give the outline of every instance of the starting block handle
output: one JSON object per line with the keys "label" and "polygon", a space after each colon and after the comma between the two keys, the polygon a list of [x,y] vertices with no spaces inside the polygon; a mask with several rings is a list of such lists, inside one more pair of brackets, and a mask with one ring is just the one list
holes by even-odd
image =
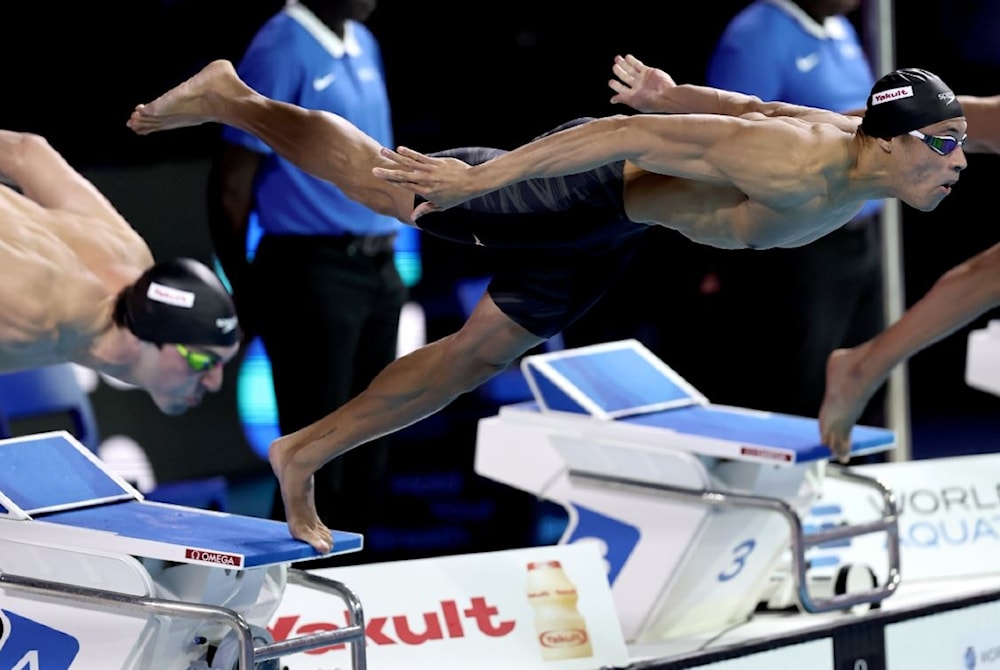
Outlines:
{"label": "starting block handle", "polygon": [[257,647],[254,656],[257,661],[263,661],[293,653],[315,649],[346,642],[351,643],[352,670],[366,670],[365,635],[365,626],[362,606],[359,597],[343,583],[291,567],[287,574],[289,583],[334,594],[343,600],[348,609],[349,627],[299,636],[294,638]]}
{"label": "starting block handle", "polygon": [[[632,479],[609,474],[571,469],[568,473],[570,478],[610,487],[666,496],[674,499],[722,508],[749,508],[780,514],[790,527],[793,570],[796,582],[796,594],[799,605],[805,612],[816,613],[847,609],[857,605],[879,603],[894,593],[901,582],[898,519],[894,493],[876,479],[855,473],[839,466],[832,466],[826,471],[829,475],[875,489],[883,500],[883,517],[875,522],[841,527],[818,533],[806,535],[799,515],[789,503],[777,498],[704,489],[693,489]],[[812,598],[808,590],[805,552],[809,547],[834,540],[874,533],[886,531],[889,567],[886,582],[883,586],[855,593],[838,595],[827,598]]]}
{"label": "starting block handle", "polygon": [[16,591],[57,598],[104,608],[120,610],[139,615],[157,615],[183,617],[221,622],[230,627],[239,641],[240,652],[239,659],[239,670],[252,670],[254,666],[252,633],[250,625],[242,615],[230,609],[216,606],[140,596],[26,577],[0,572],[0,589]]}
{"label": "starting block handle", "polygon": [[316,649],[344,642],[351,642],[353,670],[366,670],[365,628],[360,600],[355,593],[343,584],[295,569],[288,569],[288,581],[301,585],[334,593],[343,599],[348,608],[351,625],[344,628],[300,636],[293,639],[254,647],[253,630],[242,614],[224,607],[134,595],[20,576],[0,571],[0,590],[10,590],[57,598],[104,608],[121,610],[140,615],[158,615],[202,619],[223,623],[231,628],[236,637],[237,670],[253,670],[257,663],[291,653]]}
{"label": "starting block handle", "polygon": [[[839,465],[828,464],[826,474],[830,476],[873,489],[878,493],[882,501],[882,515],[879,520],[861,524],[847,525],[804,535],[799,522],[798,532],[793,534],[793,558],[797,582],[799,603],[806,612],[815,613],[846,609],[861,604],[880,602],[893,593],[901,582],[898,516],[894,493],[877,479],[859,474]],[[886,583],[881,587],[852,594],[847,593],[826,598],[814,599],[810,597],[804,580],[805,568],[805,549],[828,542],[861,536],[884,531],[888,537],[887,547],[889,564]]]}

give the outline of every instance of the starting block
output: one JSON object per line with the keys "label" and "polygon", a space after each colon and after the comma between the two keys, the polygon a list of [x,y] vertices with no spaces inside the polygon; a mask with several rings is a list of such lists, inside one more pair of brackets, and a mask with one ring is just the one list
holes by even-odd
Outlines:
{"label": "starting block", "polygon": [[[525,357],[520,365],[536,399],[500,408],[498,415],[479,421],[474,469],[478,474],[563,505],[570,520],[560,542],[594,541],[601,546],[624,635],[630,643],[644,643],[715,632],[750,618],[779,574],[793,576],[793,603],[809,613],[877,604],[894,592],[900,582],[897,516],[893,494],[877,481],[828,464],[831,452],[820,442],[817,420],[714,404],[634,339]],[[886,533],[886,577],[881,586],[874,578],[859,587],[843,574],[811,576],[807,551],[873,533]],[[846,478],[873,493],[882,508],[880,518],[870,523],[805,532],[802,520],[819,498],[824,476]],[[888,450],[896,443],[893,431],[858,426],[852,434],[855,456]]]}
{"label": "starting block", "polygon": [[[292,538],[282,522],[148,501],[68,433],[60,431],[0,441],[0,663],[0,667],[55,670],[102,668],[177,670],[227,670],[278,669],[281,655],[349,642],[355,670],[365,669],[364,624],[360,601],[346,585],[289,567],[291,562],[321,557],[310,545]],[[349,626],[275,643],[266,627],[289,581],[332,594],[347,607]],[[357,551],[363,547],[362,535],[333,531],[333,554]]]}
{"label": "starting block", "polygon": [[969,331],[967,342],[967,351],[965,373],[965,380],[970,387],[996,395],[1000,395],[1000,320],[995,319],[989,321],[986,328]]}

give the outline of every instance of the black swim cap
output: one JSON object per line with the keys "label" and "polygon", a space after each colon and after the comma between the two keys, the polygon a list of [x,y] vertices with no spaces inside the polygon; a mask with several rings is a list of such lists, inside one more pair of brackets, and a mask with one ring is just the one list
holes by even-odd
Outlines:
{"label": "black swim cap", "polygon": [[948,119],[964,116],[963,110],[955,95],[939,77],[924,69],[908,68],[894,71],[884,76],[875,83],[871,90],[861,127],[870,137],[891,138]]}
{"label": "black swim cap", "polygon": [[115,322],[125,327],[142,340],[159,344],[172,343],[227,347],[237,343],[239,338],[238,322],[233,301],[217,275],[205,265],[193,259],[179,258],[157,263],[150,268],[132,285],[124,289],[115,306]]}

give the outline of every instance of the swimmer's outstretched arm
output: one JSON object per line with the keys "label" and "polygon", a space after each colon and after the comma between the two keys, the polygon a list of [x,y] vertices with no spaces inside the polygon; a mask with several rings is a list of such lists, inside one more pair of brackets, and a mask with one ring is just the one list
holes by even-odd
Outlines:
{"label": "swimmer's outstretched arm", "polygon": [[[618,161],[626,160],[649,172],[715,183],[756,180],[759,166],[774,159],[772,152],[800,141],[804,130],[787,123],[767,120],[753,121],[721,115],[697,114],[676,115],[641,114],[632,116],[619,115],[597,119],[549,134],[475,166],[445,157],[431,157],[400,146],[398,153],[382,148],[382,155],[396,163],[396,168],[375,168],[374,175],[419,194],[440,209],[445,209],[511,184],[530,179],[555,177],[582,172]],[[787,164],[783,168],[793,175],[796,169]]]}
{"label": "swimmer's outstretched arm", "polygon": [[95,186],[70,166],[60,153],[55,150],[44,137],[36,134],[0,129],[0,172],[7,182],[17,186],[25,197],[48,209],[59,209],[95,217],[88,225],[102,224],[125,231],[129,226],[107,199],[99,192]]}
{"label": "swimmer's outstretched arm", "polygon": [[640,115],[630,116],[618,115],[594,120],[549,134],[476,166],[470,166],[454,159],[428,156],[403,147],[396,152],[383,148],[381,154],[397,163],[397,168],[376,168],[371,172],[376,176],[419,194],[440,209],[445,209],[511,184],[529,179],[561,176],[581,172],[621,160],[632,160],[644,168],[652,169],[645,157],[661,157],[659,168],[677,176],[700,177],[722,180],[726,177],[704,160],[707,151],[736,132],[735,126],[745,122],[733,118],[704,115]]}
{"label": "swimmer's outstretched arm", "polygon": [[713,114],[732,116],[742,116],[748,114],[760,114],[770,117],[780,116],[800,118],[809,121],[830,123],[849,131],[854,129],[856,122],[832,111],[780,102],[765,102],[757,97],[736,92],[705,86],[676,84],[672,77],[661,69],[649,67],[632,55],[616,56],[612,71],[616,78],[607,82],[615,94],[610,100],[613,104],[625,104],[640,112],[673,114],[680,113]]}
{"label": "swimmer's outstretched arm", "polygon": [[23,189],[23,182],[31,182],[31,176],[36,170],[34,166],[37,160],[31,156],[37,153],[46,151],[44,139],[39,136],[23,132],[7,130],[0,130],[0,180],[9,185]]}
{"label": "swimmer's outstretched arm", "polygon": [[850,448],[850,431],[871,397],[886,380],[894,367],[1000,304],[1000,243],[947,271],[934,285],[928,293],[905,312],[902,317],[877,336],[854,348],[835,350],[828,358],[826,392],[819,416],[822,439],[839,458],[846,459]]}

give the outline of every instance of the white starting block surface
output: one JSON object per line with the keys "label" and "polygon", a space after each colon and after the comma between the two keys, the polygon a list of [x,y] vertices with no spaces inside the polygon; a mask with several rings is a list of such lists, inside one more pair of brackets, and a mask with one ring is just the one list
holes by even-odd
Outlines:
{"label": "white starting block surface", "polygon": [[[292,538],[282,522],[145,501],[142,494],[109,470],[92,452],[63,431],[0,441],[0,589],[5,593],[0,605],[0,667],[72,668],[228,668],[252,668],[253,642],[268,644],[267,622],[292,574],[288,563],[320,557],[310,545]],[[333,531],[333,554],[360,551],[364,539],[358,534]],[[73,641],[57,658],[48,641],[56,634]],[[350,600],[354,596],[342,585],[332,582],[315,585]],[[224,665],[196,665],[197,661],[215,655]],[[304,638],[287,653],[314,647]],[[354,633],[364,635],[358,606],[359,627]],[[265,659],[270,650],[260,647]]]}
{"label": "white starting block surface", "polygon": [[[880,601],[894,591],[899,580],[896,514],[891,494],[872,479],[838,473],[876,491],[887,506],[879,522],[862,526],[822,529],[806,538],[800,522],[820,493],[823,477],[840,472],[826,467],[831,452],[821,444],[816,419],[714,405],[637,341],[627,340],[524,358],[522,367],[536,400],[506,407],[479,424],[475,468],[479,474],[559,503],[567,509],[570,523],[560,542],[597,541],[604,549],[612,588],[626,640],[642,643],[720,630],[749,619],[777,573],[793,574],[796,582],[790,597],[810,612],[825,611]],[[887,583],[847,586],[846,574],[815,574],[816,588],[807,588],[805,550],[858,535],[878,532],[887,533]],[[856,427],[852,452],[857,455],[889,450],[896,441],[891,430]]]}
{"label": "white starting block surface", "polygon": [[991,320],[985,328],[971,331],[968,336],[965,376],[966,382],[971,387],[996,395],[1000,395],[1000,320]]}

